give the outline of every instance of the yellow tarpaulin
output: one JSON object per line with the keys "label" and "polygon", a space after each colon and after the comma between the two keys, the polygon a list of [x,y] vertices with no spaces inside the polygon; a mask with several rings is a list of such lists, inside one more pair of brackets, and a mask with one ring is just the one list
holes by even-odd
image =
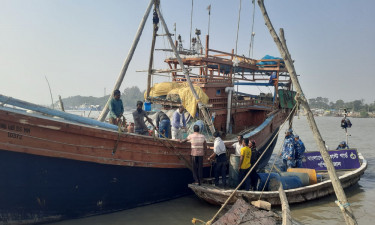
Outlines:
{"label": "yellow tarpaulin", "polygon": [[[176,95],[178,95],[180,100],[181,100],[182,104],[190,114],[191,116],[195,117],[197,109],[197,104],[198,102],[195,98],[190,89],[190,88],[187,83],[162,82],[164,83],[155,84],[151,89],[150,93],[150,97],[156,97],[164,95],[167,95],[167,99],[176,99]],[[205,104],[207,104],[209,100],[208,96],[206,95],[200,87],[196,86],[194,86],[194,88],[199,98],[199,101]],[[145,92],[145,96],[146,98],[146,94]]]}

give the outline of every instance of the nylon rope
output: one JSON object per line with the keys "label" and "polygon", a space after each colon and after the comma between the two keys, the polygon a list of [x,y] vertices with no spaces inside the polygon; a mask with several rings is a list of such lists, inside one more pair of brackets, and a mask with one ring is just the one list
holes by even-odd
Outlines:
{"label": "nylon rope", "polygon": [[252,0],[253,6],[253,10],[252,23],[251,36],[249,50],[249,58],[253,57],[254,40],[254,29],[255,13],[255,0]]}
{"label": "nylon rope", "polygon": [[296,104],[291,111],[288,116],[280,127],[278,131],[274,137],[272,139],[264,151],[259,158],[250,169],[249,171],[240,183],[235,189],[232,193],[227,199],[218,211],[211,220],[209,220],[206,224],[210,225],[213,221],[219,214],[224,208],[228,203],[229,201],[234,195],[237,191],[242,185],[252,171],[254,167],[258,164],[260,160],[266,152],[280,132],[282,127],[284,126],[286,122],[292,114],[293,110],[296,106]]}
{"label": "nylon rope", "polygon": [[240,4],[239,8],[238,17],[237,32],[236,39],[236,48],[235,55],[237,55],[238,43],[239,28],[240,24],[240,16],[242,5],[242,0],[240,0]]}

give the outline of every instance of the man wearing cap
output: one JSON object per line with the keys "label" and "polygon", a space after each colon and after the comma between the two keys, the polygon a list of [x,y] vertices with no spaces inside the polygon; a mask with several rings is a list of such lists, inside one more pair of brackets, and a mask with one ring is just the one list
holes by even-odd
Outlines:
{"label": "man wearing cap", "polygon": [[120,98],[120,92],[119,90],[115,90],[113,93],[113,97],[110,102],[109,107],[109,112],[110,110],[109,117],[109,121],[111,124],[118,125],[118,124],[121,120],[121,118],[123,115],[124,109],[122,100]]}
{"label": "man wearing cap", "polygon": [[347,142],[344,141],[340,142],[340,143],[336,149],[336,150],[349,149],[349,146],[345,143]]}
{"label": "man wearing cap", "polygon": [[294,158],[294,150],[295,152],[294,144],[293,131],[294,130],[290,129],[286,132],[285,137],[285,139],[283,145],[282,151],[280,155],[282,158],[283,162],[283,166],[282,170],[285,171],[289,168],[294,167],[295,163]]}
{"label": "man wearing cap", "polygon": [[295,146],[294,144],[295,152],[295,157],[294,155],[295,161],[295,167],[298,168],[302,168],[302,159],[305,151],[305,147],[304,144],[301,139],[300,140],[298,135],[296,135],[294,136]]}

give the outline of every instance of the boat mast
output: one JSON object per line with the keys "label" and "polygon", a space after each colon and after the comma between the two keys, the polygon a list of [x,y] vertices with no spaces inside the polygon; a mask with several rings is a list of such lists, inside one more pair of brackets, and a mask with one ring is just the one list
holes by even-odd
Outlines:
{"label": "boat mast", "polygon": [[313,115],[299,83],[293,63],[293,62],[287,48],[282,27],[280,30],[280,39],[275,31],[266,11],[263,0],[258,0],[258,4],[260,8],[267,26],[280,52],[280,53],[284,60],[289,73],[293,84],[296,89],[297,93],[297,100],[301,103],[304,108],[307,115],[308,121],[319,149],[327,168],[334,189],[343,213],[346,224],[357,224],[355,217],[349,203],[348,202],[344,191],[339,180],[329,154],[327,150],[322,137],[317,126]]}
{"label": "boat mast", "polygon": [[149,63],[148,73],[147,88],[146,95],[146,99],[148,99],[150,94],[151,84],[152,68],[153,64],[153,60],[155,45],[158,28],[159,19],[155,9],[157,7],[159,7],[160,1],[161,0],[155,0],[154,3],[153,23],[153,34],[151,48]]}
{"label": "boat mast", "polygon": [[132,45],[130,49],[127,57],[125,61],[116,83],[110,96],[100,115],[98,119],[100,121],[104,121],[109,111],[109,104],[111,100],[113,97],[113,91],[120,88],[121,85],[124,78],[129,65],[134,53],[144,28],[144,26],[150,13],[154,0],[150,0],[149,4],[144,15],[142,19],[135,37]]}
{"label": "boat mast", "polygon": [[196,92],[190,78],[188,71],[185,67],[179,54],[174,44],[170,34],[168,28],[162,15],[160,12],[159,7],[155,7],[160,20],[166,32],[167,36],[168,39],[175,55],[184,74],[187,82],[193,95],[198,102],[198,106],[205,120],[205,121],[209,127],[212,134],[216,131],[214,127],[211,119],[207,112],[206,108],[205,107],[200,101],[199,97]]}

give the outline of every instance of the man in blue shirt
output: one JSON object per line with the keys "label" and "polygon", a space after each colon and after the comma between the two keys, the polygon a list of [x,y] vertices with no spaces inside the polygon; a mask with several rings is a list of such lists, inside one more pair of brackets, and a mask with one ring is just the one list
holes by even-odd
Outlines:
{"label": "man in blue shirt", "polygon": [[303,142],[300,140],[298,135],[296,135],[294,136],[295,146],[295,163],[296,168],[302,168],[302,159],[305,151],[305,147]]}
{"label": "man in blue shirt", "polygon": [[[180,105],[178,109],[174,112],[172,122],[172,139],[177,139],[182,140],[182,129],[185,129],[186,125],[186,122],[184,114],[184,106]],[[181,124],[182,122],[182,126]]]}
{"label": "man in blue shirt", "polygon": [[295,164],[294,159],[294,150],[295,152],[294,144],[293,131],[294,130],[290,129],[286,132],[285,137],[285,139],[283,145],[282,151],[280,155],[282,158],[283,162],[283,166],[282,170],[285,171],[289,168],[294,167]]}
{"label": "man in blue shirt", "polygon": [[163,137],[163,134],[165,138],[169,138],[170,120],[168,116],[162,111],[159,111],[156,115],[156,124],[157,128],[159,131],[159,137]]}
{"label": "man in blue shirt", "polygon": [[124,109],[122,100],[120,98],[120,92],[119,90],[115,90],[113,93],[113,96],[115,97],[112,98],[110,103],[109,106],[110,113],[109,114],[109,121],[111,124],[118,125],[118,124],[121,120],[121,118],[123,115]]}

